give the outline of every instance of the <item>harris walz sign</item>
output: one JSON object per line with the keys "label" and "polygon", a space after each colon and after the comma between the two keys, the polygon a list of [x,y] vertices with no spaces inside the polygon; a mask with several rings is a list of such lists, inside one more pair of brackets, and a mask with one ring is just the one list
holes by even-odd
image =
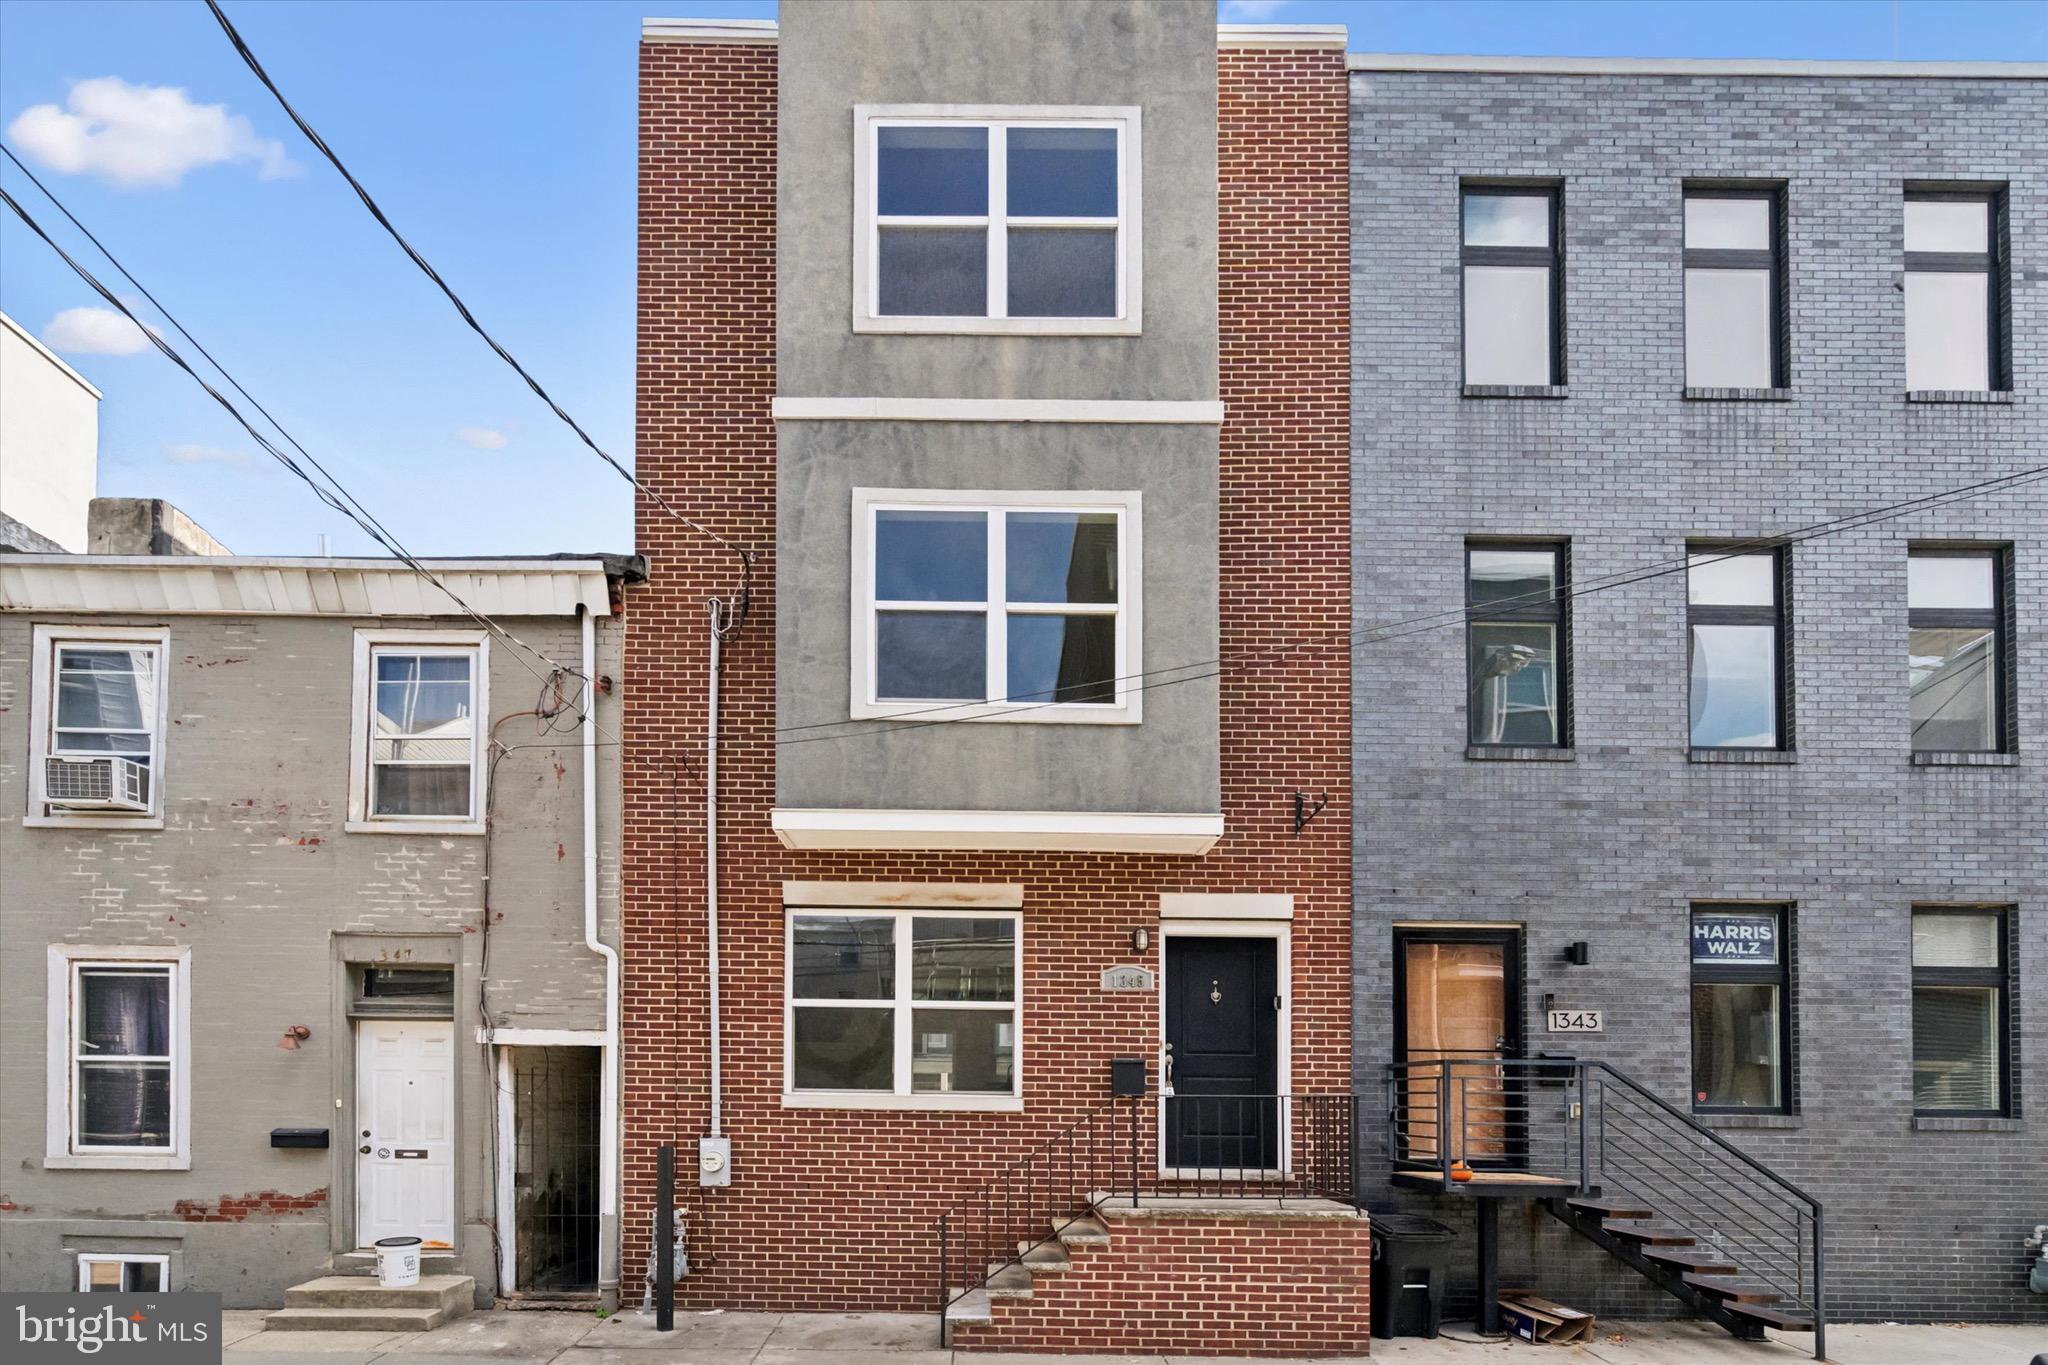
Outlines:
{"label": "harris walz sign", "polygon": [[1724,963],[1774,965],[1779,962],[1778,920],[1774,912],[1717,912],[1696,912],[1692,925],[1692,960],[1696,963]]}

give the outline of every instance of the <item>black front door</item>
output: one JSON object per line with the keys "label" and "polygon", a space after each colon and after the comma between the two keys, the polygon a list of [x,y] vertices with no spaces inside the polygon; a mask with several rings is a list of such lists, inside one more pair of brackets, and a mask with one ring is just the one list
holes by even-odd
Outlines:
{"label": "black front door", "polygon": [[1165,1166],[1178,1169],[1269,1170],[1280,1166],[1277,1057],[1280,1002],[1277,975],[1277,941],[1269,938],[1172,937],[1166,939],[1165,1034],[1172,1094],[1165,1102]]}

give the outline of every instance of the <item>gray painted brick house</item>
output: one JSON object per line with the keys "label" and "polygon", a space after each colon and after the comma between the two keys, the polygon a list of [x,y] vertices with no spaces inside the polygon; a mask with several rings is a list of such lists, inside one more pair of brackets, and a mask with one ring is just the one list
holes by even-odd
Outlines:
{"label": "gray painted brick house", "polygon": [[[2043,1319],[2048,1301],[2027,1294],[2023,1236],[2048,1217],[2048,1166],[2037,1117],[2048,1086],[2048,483],[2021,483],[1804,540],[1802,529],[2043,464],[2048,422],[2048,71],[1789,65],[1352,56],[1356,800],[1356,1059],[1362,1085],[1392,1062],[1500,1051],[1599,1058],[1825,1204],[1828,1308],[1833,1318]],[[1501,1276],[1585,1309],[1634,1314],[1673,1304],[1529,1199],[1501,1206]],[[1373,1188],[1415,1135],[1373,1116],[1365,1150]],[[1535,1134],[1567,1099],[1533,1081],[1502,1111]],[[1470,1226],[1474,1200],[1414,1191],[1387,1203]],[[1664,1143],[1681,1125],[1665,1116],[1642,1139],[1682,1163],[1713,1143]]]}
{"label": "gray painted brick house", "polygon": [[286,1287],[329,1271],[368,1270],[367,1244],[386,1235],[422,1237],[429,1271],[474,1275],[478,1291],[596,1294],[616,1281],[614,1011],[619,775],[617,679],[622,651],[615,589],[638,562],[582,558],[434,561],[445,582],[506,632],[487,631],[424,579],[390,560],[0,555],[0,1192],[0,1278],[13,1290],[124,1288],[218,1291],[230,1307],[277,1306]]}

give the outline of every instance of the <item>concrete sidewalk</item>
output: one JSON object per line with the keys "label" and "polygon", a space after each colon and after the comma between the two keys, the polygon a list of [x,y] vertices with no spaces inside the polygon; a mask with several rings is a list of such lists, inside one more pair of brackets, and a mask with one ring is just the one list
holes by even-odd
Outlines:
{"label": "concrete sidewalk", "polygon": [[[534,1365],[979,1365],[1228,1365],[1217,1357],[992,1355],[938,1349],[934,1316],[885,1314],[678,1313],[674,1333],[655,1333],[652,1319],[631,1311],[602,1321],[589,1314],[528,1311],[476,1312],[426,1333],[264,1332],[262,1312],[232,1311],[225,1315],[228,1365],[472,1365],[483,1359]],[[1789,1336],[1763,1344],[1739,1343],[1713,1324],[1694,1322],[1602,1322],[1596,1341],[1580,1347],[1472,1340],[1469,1324],[1452,1324],[1439,1340],[1397,1339],[1374,1342],[1370,1360],[1381,1365],[1520,1365],[1794,1365],[1812,1358],[1803,1338]],[[1829,1328],[1830,1359],[1840,1365],[2028,1365],[2035,1353],[2048,1352],[2048,1322],[2023,1326],[1834,1325]]]}

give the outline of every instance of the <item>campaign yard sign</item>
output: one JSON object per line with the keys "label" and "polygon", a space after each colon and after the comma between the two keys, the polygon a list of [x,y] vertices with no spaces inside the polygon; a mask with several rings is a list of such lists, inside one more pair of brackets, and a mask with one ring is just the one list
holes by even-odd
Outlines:
{"label": "campaign yard sign", "polygon": [[1772,912],[1702,912],[1695,914],[1692,926],[1692,962],[1697,963],[1717,963],[1775,965],[1779,962],[1778,917]]}

